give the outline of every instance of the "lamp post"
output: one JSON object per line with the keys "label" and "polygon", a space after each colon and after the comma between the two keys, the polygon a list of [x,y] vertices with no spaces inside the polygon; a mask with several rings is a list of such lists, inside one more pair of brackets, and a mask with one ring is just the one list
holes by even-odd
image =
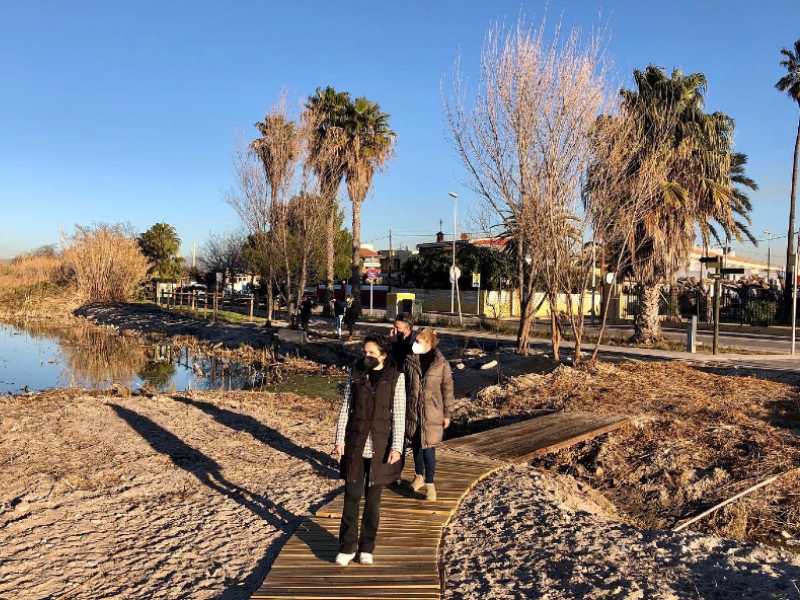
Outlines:
{"label": "lamp post", "polygon": [[457,283],[457,279],[455,276],[456,260],[455,262],[456,252],[457,224],[457,203],[458,195],[452,191],[447,194],[454,200],[454,229],[452,249],[452,262],[450,274],[451,276],[451,314],[455,312],[455,291]]}

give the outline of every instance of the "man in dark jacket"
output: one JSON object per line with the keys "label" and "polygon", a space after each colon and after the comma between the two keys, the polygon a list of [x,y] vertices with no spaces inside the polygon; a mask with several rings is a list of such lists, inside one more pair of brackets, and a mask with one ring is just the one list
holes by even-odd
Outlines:
{"label": "man in dark jacket", "polygon": [[[353,368],[345,390],[344,400],[338,420],[333,455],[340,458],[340,473],[345,482],[345,495],[339,537],[339,552],[336,558],[336,564],[346,567],[358,552],[361,564],[374,564],[373,554],[378,527],[381,495],[384,487],[399,478],[401,466],[400,460],[405,430],[405,409],[406,399],[404,375],[396,369],[389,354],[389,343],[383,338],[367,337],[363,346],[364,356]],[[359,503],[364,492],[366,496],[361,532],[359,537]]]}
{"label": "man in dark jacket", "polygon": [[399,312],[394,321],[394,325],[390,335],[392,342],[392,357],[398,369],[404,370],[406,358],[411,354],[414,338],[412,318],[407,313]]}
{"label": "man in dark jacket", "polygon": [[309,327],[309,324],[314,304],[309,296],[304,296],[303,300],[301,304],[301,326],[303,330],[307,332]]}
{"label": "man in dark jacket", "polygon": [[357,307],[352,296],[347,296],[345,313],[344,318],[344,322],[348,329],[348,337],[352,338],[358,314],[357,313]]}

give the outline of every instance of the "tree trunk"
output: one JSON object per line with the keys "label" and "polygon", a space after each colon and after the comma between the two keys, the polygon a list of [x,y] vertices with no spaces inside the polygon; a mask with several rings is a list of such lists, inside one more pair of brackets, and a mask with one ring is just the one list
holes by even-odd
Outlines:
{"label": "tree trunk", "polygon": [[351,279],[352,293],[354,300],[355,314],[359,315],[361,306],[361,265],[360,250],[361,242],[360,238],[361,228],[361,201],[353,199],[352,202],[352,244],[351,267]]}
{"label": "tree trunk", "polygon": [[[296,315],[297,305],[295,303],[294,296],[292,292],[292,271],[290,265],[290,253],[288,245],[288,224],[285,212],[281,221],[282,232],[282,240],[284,260],[286,287],[285,297],[287,302],[287,307],[290,323]],[[302,293],[301,289],[298,293]]]}
{"label": "tree trunk", "polygon": [[274,268],[270,260],[266,275],[266,280],[264,280],[264,276],[262,273],[262,284],[266,286],[267,293],[266,298],[266,317],[265,326],[270,327],[273,319],[274,306],[273,285]]}
{"label": "tree trunk", "polygon": [[306,285],[307,275],[308,252],[305,246],[301,257],[301,266],[296,297],[297,306],[301,305],[304,294],[304,290]]}
{"label": "tree trunk", "polygon": [[632,341],[639,344],[650,345],[654,344],[662,339],[662,334],[659,313],[660,287],[658,284],[653,286],[645,286],[642,299],[639,310],[634,322],[635,329]]}
{"label": "tree trunk", "polygon": [[560,362],[560,343],[561,339],[560,330],[557,313],[557,297],[555,300],[551,294],[550,301],[551,331],[551,341],[553,356],[553,360],[556,362]]}
{"label": "tree trunk", "polygon": [[[529,307],[530,301],[529,295],[526,293],[527,285],[524,258],[524,247],[522,241],[518,237],[516,246],[518,277],[518,282],[520,298],[520,319],[517,334],[516,345],[516,353],[527,357],[531,326],[532,326]],[[511,305],[513,310],[513,286],[512,284],[511,299]]]}
{"label": "tree trunk", "polygon": [[334,281],[335,251],[335,240],[337,232],[336,230],[337,204],[334,196],[330,201],[330,210],[326,243],[326,287],[324,308],[324,312],[328,317],[331,313],[331,301],[333,297]]}
{"label": "tree trunk", "polygon": [[[521,301],[521,305],[520,318],[517,335],[517,344],[516,353],[523,356],[527,356],[529,349],[529,342],[534,311],[533,308],[532,296],[528,296],[525,301]],[[513,305],[513,296],[512,303]]]}
{"label": "tree trunk", "polygon": [[[584,329],[584,311],[585,291],[582,292],[577,306],[575,306],[570,293],[566,294],[569,318],[574,340],[574,355],[573,364],[576,366],[582,363],[582,341]],[[584,291],[586,287],[584,284]]]}
{"label": "tree trunk", "polygon": [[680,320],[679,299],[679,291],[676,277],[673,281],[670,285],[670,317],[676,320]]}
{"label": "tree trunk", "polygon": [[784,289],[786,320],[790,322],[793,283],[795,280],[794,266],[795,258],[795,216],[797,185],[798,169],[800,169],[800,121],[799,119],[794,152],[790,200],[790,206],[788,236],[787,244],[786,275]]}

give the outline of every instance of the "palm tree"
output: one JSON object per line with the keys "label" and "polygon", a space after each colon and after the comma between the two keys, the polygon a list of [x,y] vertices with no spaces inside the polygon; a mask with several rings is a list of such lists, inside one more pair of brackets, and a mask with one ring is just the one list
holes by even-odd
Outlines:
{"label": "palm tree", "polygon": [[[787,276],[785,280],[788,284],[784,286],[784,293],[788,295],[786,305],[789,306],[791,289],[787,282],[794,282],[795,244],[795,218],[798,172],[800,168],[800,121],[799,119],[794,151],[791,188],[787,253],[786,272]],[[795,102],[800,106],[800,39],[795,41],[793,50],[782,48],[781,53],[785,58],[779,64],[786,69],[787,73],[779,79],[775,86],[779,91],[784,92]]]}
{"label": "palm tree", "polygon": [[352,203],[352,249],[351,282],[357,311],[360,303],[361,263],[360,253],[361,239],[361,207],[371,186],[375,171],[383,167],[391,156],[396,135],[389,127],[389,115],[381,111],[378,104],[362,97],[348,104],[346,124],[347,156],[345,172],[348,193]]}
{"label": "palm tree", "polygon": [[[734,216],[734,235],[738,238],[746,238],[756,246],[757,242],[749,228],[752,222],[750,216],[752,209],[752,203],[748,194],[747,190],[758,191],[758,185],[753,179],[746,175],[745,170],[748,158],[746,154],[737,152],[732,155],[730,173],[732,188],[730,198],[730,209]],[[715,239],[720,239],[715,233]]]}
{"label": "palm tree", "polygon": [[332,296],[334,277],[337,201],[338,190],[344,176],[347,162],[345,128],[350,98],[349,93],[336,91],[332,86],[317,88],[314,94],[308,98],[306,104],[305,121],[309,128],[308,141],[308,163],[318,179],[322,198],[328,210],[326,241],[326,280],[327,284],[325,308],[329,310],[329,302]]}
{"label": "palm tree", "polygon": [[[730,117],[718,112],[710,114],[704,112],[705,76],[701,73],[686,75],[675,69],[669,77],[658,67],[650,66],[644,71],[634,71],[635,90],[622,90],[623,109],[637,115],[643,122],[647,138],[643,146],[645,153],[657,152],[664,153],[670,158],[664,180],[660,182],[659,193],[646,214],[636,225],[636,242],[631,261],[632,273],[644,290],[642,307],[635,321],[634,341],[650,344],[660,339],[659,305],[660,287],[686,258],[694,243],[697,231],[705,245],[712,238],[720,241],[720,228],[725,238],[746,236],[750,205],[745,192],[735,186],[752,187],[743,170],[746,159],[742,156],[736,158],[731,148],[734,123]],[[737,215],[745,217],[745,223],[736,219]]]}
{"label": "palm tree", "polygon": [[258,221],[262,223],[262,228],[269,231],[269,235],[255,238],[267,242],[267,246],[260,250],[271,257],[268,261],[267,288],[267,325],[271,322],[273,305],[272,298],[272,287],[274,279],[274,249],[280,246],[284,258],[286,274],[285,297],[290,316],[294,314],[291,273],[288,262],[289,258],[286,219],[286,212],[283,208],[282,197],[290,181],[299,153],[299,133],[295,124],[279,111],[275,111],[266,115],[263,121],[259,121],[255,125],[261,136],[251,142],[251,148],[261,161],[270,190],[269,207]]}

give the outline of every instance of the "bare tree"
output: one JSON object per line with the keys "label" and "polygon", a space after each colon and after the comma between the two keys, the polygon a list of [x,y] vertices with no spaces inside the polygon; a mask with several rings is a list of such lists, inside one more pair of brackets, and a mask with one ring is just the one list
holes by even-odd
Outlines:
{"label": "bare tree", "polygon": [[292,293],[292,282],[288,236],[288,191],[300,156],[301,144],[301,134],[296,124],[287,117],[284,107],[286,103],[282,102],[255,125],[261,136],[253,141],[250,146],[261,161],[270,194],[270,239],[272,244],[278,247],[284,269],[284,288],[283,293],[290,316],[295,314],[294,297]]}
{"label": "bare tree", "polygon": [[596,38],[583,43],[575,29],[562,39],[557,31],[549,43],[545,41],[544,23],[535,31],[521,20],[513,31],[497,26],[490,30],[482,52],[479,87],[466,110],[467,91],[457,71],[451,96],[444,102],[454,145],[467,170],[473,189],[494,211],[499,219],[513,223],[510,229],[515,242],[521,294],[521,315],[517,338],[517,352],[527,354],[533,314],[533,281],[541,281],[550,304],[551,319],[550,328],[554,358],[558,361],[561,336],[559,295],[573,291],[569,274],[583,256],[583,237],[588,219],[581,209],[581,191],[585,173],[590,161],[592,127],[607,103],[602,52]]}
{"label": "bare tree", "polygon": [[302,190],[290,200],[288,223],[293,241],[294,257],[297,264],[297,305],[301,303],[309,273],[309,268],[314,254],[321,254],[327,237],[328,205],[318,192],[314,193],[305,191],[308,187],[304,186]]}
{"label": "bare tree", "polygon": [[225,234],[212,234],[204,244],[199,258],[200,263],[207,272],[228,272],[233,273],[247,270],[244,254],[244,247],[247,240],[245,235],[240,232],[232,232]]}
{"label": "bare tree", "polygon": [[269,185],[261,162],[249,148],[237,150],[234,154],[233,166],[236,179],[236,186],[226,197],[227,203],[232,206],[239,216],[250,235],[249,239],[257,259],[249,262],[258,265],[260,278],[267,290],[267,315],[266,324],[269,325],[273,317],[273,304],[272,289],[274,281],[274,258],[276,254],[272,231],[275,218]]}

